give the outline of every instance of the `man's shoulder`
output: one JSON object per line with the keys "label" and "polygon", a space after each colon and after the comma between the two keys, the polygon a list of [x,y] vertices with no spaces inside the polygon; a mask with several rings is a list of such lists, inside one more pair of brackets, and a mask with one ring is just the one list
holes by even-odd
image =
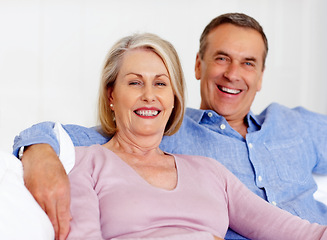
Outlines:
{"label": "man's shoulder", "polygon": [[105,135],[101,132],[101,128],[99,126],[87,127],[79,125],[71,124],[66,124],[62,126],[69,134],[70,132],[77,133],[85,134],[98,135]]}
{"label": "man's shoulder", "polygon": [[323,114],[317,113],[307,109],[305,107],[299,106],[293,107],[289,107],[282,105],[278,103],[272,103],[258,115],[256,116],[267,116],[272,117],[277,116],[281,117],[286,116],[290,118],[291,117],[299,117],[308,116],[317,117],[315,116],[325,117],[325,115]]}
{"label": "man's shoulder", "polygon": [[271,129],[287,127],[288,128],[284,130],[288,132],[292,129],[299,131],[303,131],[308,125],[325,124],[327,123],[327,116],[322,114],[311,111],[303,107],[299,106],[292,108],[276,103],[271,103],[263,112],[256,116],[263,125],[264,123],[264,127]]}
{"label": "man's shoulder", "polygon": [[278,103],[272,103],[258,115],[256,116],[263,118],[274,118],[275,120],[280,119],[289,119],[293,117],[299,117],[299,115],[304,111],[308,111],[301,107],[291,108],[280,104]]}
{"label": "man's shoulder", "polygon": [[90,127],[86,127],[78,125],[71,124],[63,125],[63,127],[69,135],[74,143],[75,146],[86,146],[94,144],[103,144],[109,140],[110,136],[105,135],[99,126]]}
{"label": "man's shoulder", "polygon": [[287,112],[292,111],[292,109],[284,105],[274,102],[270,104],[263,110],[263,112],[261,114],[266,111],[275,113],[276,112]]}
{"label": "man's shoulder", "polygon": [[185,114],[184,120],[188,120],[192,121],[199,122],[205,111],[204,110],[191,108],[187,108]]}

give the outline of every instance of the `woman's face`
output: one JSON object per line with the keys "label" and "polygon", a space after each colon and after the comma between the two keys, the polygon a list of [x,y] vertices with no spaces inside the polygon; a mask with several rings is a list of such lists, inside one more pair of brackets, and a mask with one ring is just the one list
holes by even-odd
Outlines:
{"label": "woman's face", "polygon": [[117,132],[129,135],[138,136],[142,136],[157,135],[162,137],[167,123],[172,111],[174,103],[174,95],[168,72],[161,58],[152,51],[144,49],[136,49],[128,51],[124,56],[121,67],[116,80],[114,88],[108,90],[110,103],[113,104],[112,110],[115,112],[115,116],[117,128]]}

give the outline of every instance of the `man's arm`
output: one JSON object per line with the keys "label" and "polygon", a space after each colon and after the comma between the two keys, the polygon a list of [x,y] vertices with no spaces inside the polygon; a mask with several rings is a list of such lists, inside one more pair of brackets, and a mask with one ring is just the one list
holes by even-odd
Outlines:
{"label": "man's arm", "polygon": [[[59,156],[60,150],[60,145],[56,133],[54,132],[55,122],[43,122],[34,125],[31,127],[22,131],[19,135],[15,137],[14,142],[13,149],[13,153],[17,158],[20,147],[25,146],[29,146],[34,144],[45,143],[49,144],[55,151]],[[75,146],[87,146],[95,144],[104,144],[111,138],[104,135],[99,127],[86,128],[82,126],[76,125],[62,125],[63,129],[66,131],[74,145]]]}
{"label": "man's arm", "polygon": [[[21,132],[15,139],[13,148],[13,152],[17,157],[20,147],[25,146],[25,150],[22,159],[24,170],[24,178],[25,184],[36,200],[48,215],[54,227],[56,235],[56,239],[64,239],[67,235],[69,231],[69,224],[70,214],[69,210],[70,200],[70,188],[68,178],[64,168],[58,156],[61,153],[60,144],[68,144],[61,141],[54,130],[56,124],[52,122],[42,122],[31,127]],[[69,136],[75,146],[86,146],[98,143],[103,144],[109,140],[105,137],[94,128],[87,128],[76,125],[65,125],[62,126]]]}
{"label": "man's arm", "polygon": [[214,239],[217,240],[222,240],[224,239],[214,236]]}
{"label": "man's arm", "polygon": [[55,230],[56,239],[65,239],[69,232],[69,223],[71,218],[70,211],[70,187],[68,178],[64,168],[59,159],[56,153],[50,145],[46,144],[38,144],[27,147],[23,154],[22,161],[24,172],[24,177],[25,185],[48,216]]}
{"label": "man's arm", "polygon": [[18,153],[20,148],[23,146],[29,146],[34,144],[45,143],[50,144],[57,154],[58,154],[60,150],[59,147],[59,143],[57,138],[53,130],[55,123],[53,122],[43,122],[35,125],[22,131],[19,135],[15,137],[14,141],[13,150],[13,154],[17,157],[18,157]]}

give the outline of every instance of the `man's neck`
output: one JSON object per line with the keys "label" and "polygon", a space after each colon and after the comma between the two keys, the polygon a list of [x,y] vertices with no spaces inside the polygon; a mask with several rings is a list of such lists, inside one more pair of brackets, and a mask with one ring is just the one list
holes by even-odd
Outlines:
{"label": "man's neck", "polygon": [[230,126],[236,131],[244,137],[242,138],[246,138],[247,131],[248,127],[248,125],[246,117],[242,120],[228,120],[226,119]]}

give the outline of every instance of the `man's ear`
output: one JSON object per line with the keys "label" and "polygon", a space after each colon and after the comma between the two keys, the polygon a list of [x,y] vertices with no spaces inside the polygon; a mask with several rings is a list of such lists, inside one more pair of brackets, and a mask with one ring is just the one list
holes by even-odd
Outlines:
{"label": "man's ear", "polygon": [[259,92],[261,90],[262,86],[263,77],[265,68],[264,66],[263,69],[261,73],[261,76],[257,85],[257,92]]}
{"label": "man's ear", "polygon": [[197,80],[200,80],[201,76],[201,58],[198,52],[196,56],[195,67],[195,76]]}

